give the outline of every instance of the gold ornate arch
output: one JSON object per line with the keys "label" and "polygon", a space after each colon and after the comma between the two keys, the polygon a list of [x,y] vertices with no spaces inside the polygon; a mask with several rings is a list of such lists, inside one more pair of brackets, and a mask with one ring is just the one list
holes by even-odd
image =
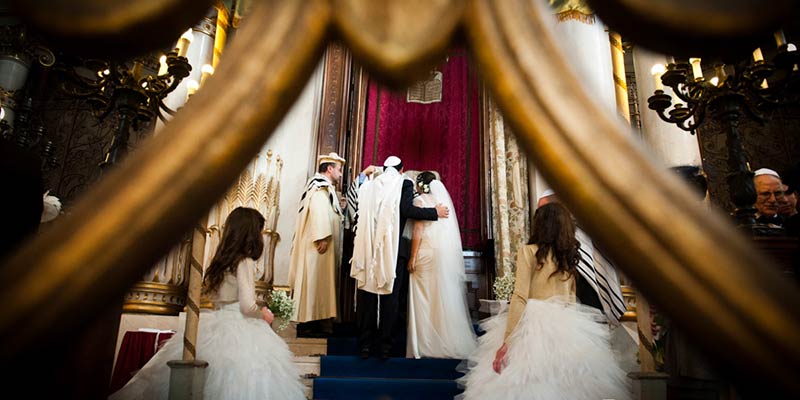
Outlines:
{"label": "gold ornate arch", "polygon": [[[86,194],[69,216],[29,243],[4,264],[0,273],[0,350],[3,357],[18,356],[49,335],[81,326],[104,304],[120,295],[183,233],[211,207],[261,147],[304,86],[328,41],[339,36],[371,74],[390,84],[410,83],[439,58],[458,30],[462,29],[494,96],[527,152],[591,235],[602,243],[635,284],[684,328],[739,371],[773,379],[794,392],[800,392],[796,371],[800,370],[800,295],[722,215],[711,215],[696,206],[688,189],[648,160],[627,138],[627,129],[614,114],[607,114],[573,75],[546,22],[552,15],[535,0],[444,0],[433,2],[418,0],[287,0],[258,3],[232,43],[213,78],[158,136],[153,137]],[[119,17],[110,21],[101,13],[90,14],[73,26],[56,23],[61,37],[92,37],[92,33],[123,32],[106,40],[123,40],[129,26],[154,21],[169,25],[161,9],[144,8],[145,0],[84,1],[23,1],[30,15],[55,15],[53,8],[63,4],[91,4]],[[165,3],[195,8],[199,2],[174,0]],[[111,11],[134,10],[140,5],[139,13],[119,14]],[[225,93],[225,102],[218,101],[217,93]]]}

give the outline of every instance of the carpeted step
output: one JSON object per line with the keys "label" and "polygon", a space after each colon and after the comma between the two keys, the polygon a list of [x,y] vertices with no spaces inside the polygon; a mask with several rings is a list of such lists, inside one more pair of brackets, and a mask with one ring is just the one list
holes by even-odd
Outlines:
{"label": "carpeted step", "polygon": [[372,400],[376,399],[395,400],[446,399],[450,400],[461,392],[456,383],[451,380],[423,379],[393,379],[371,378],[332,378],[324,377],[314,379],[313,389],[314,399],[321,400],[336,400],[341,399],[354,400],[367,399]]}
{"label": "carpeted step", "polygon": [[327,340],[327,355],[335,355],[339,356],[350,355],[358,355],[358,348],[357,339],[354,337],[329,337]]}
{"label": "carpeted step", "polygon": [[451,380],[460,378],[463,374],[455,370],[461,360],[445,359],[423,359],[393,358],[382,360],[373,357],[366,359],[361,359],[356,356],[323,356],[320,360],[320,377],[354,377],[377,378]]}

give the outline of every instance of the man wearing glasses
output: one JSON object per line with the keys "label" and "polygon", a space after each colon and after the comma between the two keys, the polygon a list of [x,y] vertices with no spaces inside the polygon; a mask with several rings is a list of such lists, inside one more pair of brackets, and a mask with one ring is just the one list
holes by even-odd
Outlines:
{"label": "man wearing glasses", "polygon": [[757,197],[755,206],[757,210],[756,217],[756,222],[778,226],[783,226],[783,219],[778,213],[779,202],[784,201],[785,194],[780,176],[776,171],[766,168],[762,168],[755,171],[754,176],[754,183]]}

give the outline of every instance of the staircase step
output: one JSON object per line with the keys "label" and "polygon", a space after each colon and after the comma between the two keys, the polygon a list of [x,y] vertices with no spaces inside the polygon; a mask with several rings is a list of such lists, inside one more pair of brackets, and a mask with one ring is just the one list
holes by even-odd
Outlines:
{"label": "staircase step", "polygon": [[320,357],[314,356],[295,356],[294,361],[298,368],[300,373],[300,377],[309,378],[316,377],[320,375]]}
{"label": "staircase step", "polygon": [[303,389],[305,397],[309,400],[313,399],[313,383],[314,379],[312,378],[303,378],[301,380],[304,387],[304,389]]}
{"label": "staircase step", "polygon": [[319,356],[327,354],[327,339],[321,338],[289,338],[285,340],[293,354],[297,356]]}
{"label": "staircase step", "polygon": [[361,359],[356,356],[322,356],[320,360],[320,377],[352,377],[375,378],[418,379],[432,379],[451,380],[460,378],[463,374],[455,370],[461,360],[445,359],[425,359],[391,358],[384,360],[372,357],[367,359]]}
{"label": "staircase step", "polygon": [[424,379],[393,379],[371,378],[332,378],[324,377],[314,379],[313,392],[313,398],[319,400],[334,400],[343,399],[352,400],[367,399],[418,400],[422,398],[429,399],[452,399],[462,391],[454,381],[450,380]]}

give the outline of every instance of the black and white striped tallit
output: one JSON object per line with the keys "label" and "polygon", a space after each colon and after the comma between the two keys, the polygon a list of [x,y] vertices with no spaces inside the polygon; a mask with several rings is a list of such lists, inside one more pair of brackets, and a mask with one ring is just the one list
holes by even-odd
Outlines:
{"label": "black and white striped tallit", "polygon": [[338,200],[335,194],[335,189],[327,178],[319,174],[315,174],[308,182],[306,188],[301,197],[300,202],[300,207],[298,211],[298,214],[303,212],[307,204],[306,198],[309,198],[310,194],[314,191],[321,188],[327,188],[329,195],[329,200],[333,209],[337,214],[342,215],[342,211]]}
{"label": "black and white striped tallit", "polygon": [[576,228],[576,238],[581,244],[580,250],[581,260],[578,265],[577,269],[597,293],[603,308],[603,312],[609,320],[615,322],[619,320],[625,312],[626,308],[621,291],[619,280],[614,265],[602,253],[599,249],[595,248],[590,237],[580,228]]}
{"label": "black and white striped tallit", "polygon": [[347,206],[344,212],[344,228],[346,229],[355,231],[357,223],[358,195],[358,185],[359,187],[358,178],[348,186],[345,196]]}

